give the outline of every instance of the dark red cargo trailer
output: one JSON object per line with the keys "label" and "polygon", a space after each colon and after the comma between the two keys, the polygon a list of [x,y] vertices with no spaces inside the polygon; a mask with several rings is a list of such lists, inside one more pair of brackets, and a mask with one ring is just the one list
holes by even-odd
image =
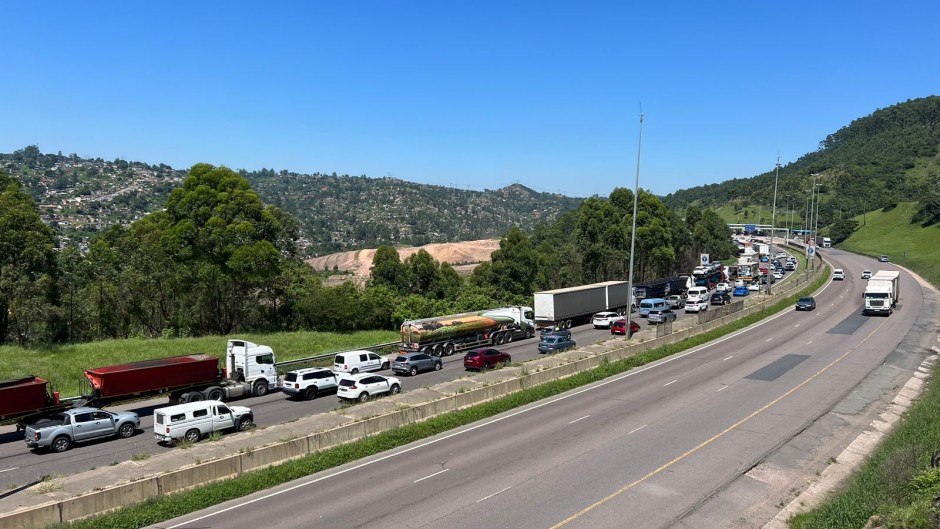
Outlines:
{"label": "dark red cargo trailer", "polygon": [[50,391],[49,384],[45,379],[30,375],[22,378],[0,381],[0,421],[49,410],[51,408],[59,405],[58,396]]}
{"label": "dark red cargo trailer", "polygon": [[91,397],[96,401],[100,402],[122,397],[168,392],[175,390],[204,387],[219,383],[222,378],[217,357],[203,354],[196,354],[142,361],[85,370],[84,374],[92,387]]}

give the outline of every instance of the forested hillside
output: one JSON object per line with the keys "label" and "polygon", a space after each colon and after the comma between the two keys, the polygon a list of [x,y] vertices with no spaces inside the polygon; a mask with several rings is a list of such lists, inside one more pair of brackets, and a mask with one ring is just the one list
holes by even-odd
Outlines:
{"label": "forested hillside", "polygon": [[[821,196],[819,212],[819,227],[827,226],[835,221],[893,205],[901,201],[915,201],[940,194],[940,95],[906,101],[855,120],[822,140],[818,150],[780,168],[777,195],[778,213],[787,194],[801,212],[815,173]],[[736,206],[760,205],[768,208],[772,205],[775,173],[770,171],[758,176],[680,190],[665,196],[664,201],[669,207],[681,209],[690,204],[709,206],[731,205]]]}
{"label": "forested hillside", "polygon": [[[306,256],[363,248],[374,248],[383,244],[420,245],[437,242],[450,242],[499,237],[515,225],[530,230],[538,221],[552,221],[562,213],[576,208],[582,199],[537,192],[517,184],[500,189],[479,191],[420,184],[395,179],[329,174],[300,174],[284,170],[263,169],[259,171],[239,171],[265,203],[278,206],[296,218],[300,227],[298,246]],[[126,225],[162,207],[171,191],[182,183],[188,172],[165,165],[81,157],[75,154],[43,153],[34,145],[8,154],[0,153],[0,169],[17,179],[24,189],[37,203],[43,220],[60,236],[76,241],[85,249],[92,235],[116,225]]]}

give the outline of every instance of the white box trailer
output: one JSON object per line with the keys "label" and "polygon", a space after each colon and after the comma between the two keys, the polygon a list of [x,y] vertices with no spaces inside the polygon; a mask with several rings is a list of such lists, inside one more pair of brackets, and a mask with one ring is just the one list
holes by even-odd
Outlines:
{"label": "white box trailer", "polygon": [[895,307],[899,298],[899,279],[900,273],[896,271],[879,270],[868,281],[864,294],[864,303],[863,314],[876,314],[883,313],[889,316]]}
{"label": "white box trailer", "polygon": [[619,311],[627,307],[629,300],[628,282],[622,281],[608,281],[599,283],[539,292],[534,293],[534,302],[535,322],[538,327],[552,327],[569,328],[573,325],[587,320],[595,313],[605,311]]}

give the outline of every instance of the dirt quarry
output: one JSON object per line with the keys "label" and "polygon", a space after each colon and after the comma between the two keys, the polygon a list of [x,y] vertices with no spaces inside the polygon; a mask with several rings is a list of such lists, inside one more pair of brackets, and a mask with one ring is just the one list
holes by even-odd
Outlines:
{"label": "dirt quarry", "polygon": [[[436,261],[450,263],[462,274],[469,273],[476,264],[490,260],[490,254],[495,250],[499,249],[499,240],[492,239],[451,243],[437,243],[416,247],[405,247],[397,249],[402,262],[411,255],[422,249],[428,252]],[[361,282],[368,277],[376,249],[363,249],[361,250],[331,254],[305,260],[314,270],[333,270],[335,266],[337,270],[350,272],[355,282]]]}

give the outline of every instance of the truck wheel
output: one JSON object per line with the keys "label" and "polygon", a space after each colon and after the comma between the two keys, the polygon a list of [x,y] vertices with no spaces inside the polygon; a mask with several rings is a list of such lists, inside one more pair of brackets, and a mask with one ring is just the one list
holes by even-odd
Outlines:
{"label": "truck wheel", "polygon": [[204,395],[206,400],[213,401],[217,401],[221,402],[224,401],[224,391],[219,387],[210,387],[204,391]]}
{"label": "truck wheel", "polygon": [[416,366],[412,366],[409,371],[409,372],[411,376],[415,376],[418,374],[418,370]]}
{"label": "truck wheel", "polygon": [[513,341],[514,337],[513,332],[508,330],[505,334],[504,344],[505,343],[509,343]]}
{"label": "truck wheel", "polygon": [[450,356],[454,353],[455,349],[455,347],[453,343],[446,343],[444,346],[444,350],[443,352],[445,356]]}
{"label": "truck wheel", "polygon": [[504,342],[505,337],[504,337],[503,333],[497,333],[493,338],[494,344],[498,345],[502,345]]}
{"label": "truck wheel", "polygon": [[534,332],[531,328],[527,328],[525,331],[525,339],[529,339],[533,337],[534,336]]}
{"label": "truck wheel", "polygon": [[193,392],[189,392],[188,402],[199,402],[205,400],[205,396],[201,392],[197,391],[191,391]]}
{"label": "truck wheel", "polygon": [[244,431],[248,429],[252,426],[252,419],[249,417],[241,417],[238,421],[236,425],[236,431]]}
{"label": "truck wheel", "polygon": [[197,443],[201,438],[201,432],[197,429],[191,429],[186,432],[184,436],[185,440],[191,443]]}
{"label": "truck wheel", "polygon": [[360,402],[366,402],[369,398],[369,394],[364,392],[359,395],[357,400]]}
{"label": "truck wheel", "polygon": [[253,396],[263,396],[267,394],[269,389],[268,384],[266,380],[259,380],[255,382],[253,389]]}
{"label": "truck wheel", "polygon": [[70,448],[71,440],[66,435],[62,435],[55,438],[51,444],[50,449],[52,452],[59,453],[66,451]]}
{"label": "truck wheel", "polygon": [[121,425],[118,431],[119,438],[129,438],[133,436],[135,432],[135,428],[133,424],[129,423],[125,423]]}
{"label": "truck wheel", "polygon": [[303,394],[304,399],[307,400],[313,400],[317,397],[317,393],[318,393],[317,387],[313,386],[314,387],[307,388]]}
{"label": "truck wheel", "polygon": [[566,320],[565,323],[565,327],[566,329],[570,329],[572,326],[572,320]]}
{"label": "truck wheel", "polygon": [[396,384],[393,384],[390,389],[391,394],[394,395],[400,393],[400,386]]}
{"label": "truck wheel", "polygon": [[434,346],[432,355],[438,357],[443,357],[445,353],[444,354],[444,350],[443,345],[439,344],[435,346]]}

